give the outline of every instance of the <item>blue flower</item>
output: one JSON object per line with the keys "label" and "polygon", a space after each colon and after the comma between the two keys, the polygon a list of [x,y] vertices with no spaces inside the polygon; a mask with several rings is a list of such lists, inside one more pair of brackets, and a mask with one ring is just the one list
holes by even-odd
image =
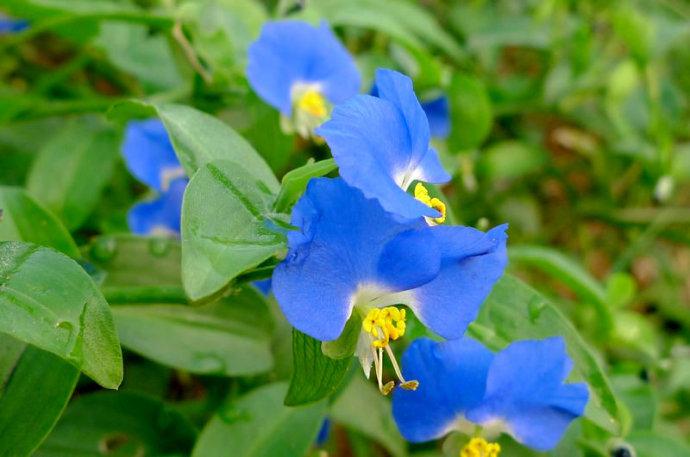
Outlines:
{"label": "blue flower", "polygon": [[548,451],[556,446],[570,423],[583,414],[589,396],[586,383],[565,384],[565,380],[572,369],[572,362],[567,353],[564,341],[560,336],[540,340],[526,340],[513,343],[495,355],[479,343],[467,338],[442,342],[434,342],[425,338],[414,341],[402,357],[403,375],[419,379],[419,388],[414,392],[397,389],[393,397],[393,415],[401,432],[408,441],[419,442],[439,438],[455,428],[472,431],[475,424],[483,426],[486,434],[507,432],[518,441],[538,451]]}
{"label": "blue flower", "polygon": [[26,29],[29,25],[28,21],[20,19],[12,19],[0,13],[0,34],[15,33],[20,32]]}
{"label": "blue flower", "polygon": [[315,442],[316,446],[323,446],[327,441],[330,434],[331,426],[331,421],[329,418],[325,418],[322,423],[321,427],[317,435]]}
{"label": "blue flower", "polygon": [[367,375],[372,363],[376,364],[380,387],[380,367],[383,349],[392,357],[388,343],[402,335],[405,329],[405,310],[399,310],[392,305],[406,304],[424,324],[444,338],[459,338],[477,314],[480,306],[504,270],[506,263],[506,225],[499,226],[486,233],[468,227],[428,226],[422,218],[407,220],[385,211],[376,200],[367,199],[362,192],[349,186],[341,179],[317,178],[310,182],[304,195],[294,207],[291,223],[299,229],[288,233],[288,253],[286,258],[275,270],[273,276],[273,291],[284,314],[295,328],[319,340],[326,341],[337,339],[351,315],[356,312],[363,323],[357,352]]}
{"label": "blue flower", "polygon": [[340,175],[348,184],[361,190],[367,198],[377,199],[385,210],[412,219],[423,216],[437,218],[442,215],[438,210],[408,194],[407,190],[415,180],[436,183],[446,183],[450,178],[440,164],[437,153],[430,145],[430,133],[427,118],[413,90],[412,80],[396,71],[380,69],[376,73],[376,91],[379,96],[359,95],[334,108],[331,119],[316,130],[327,142],[340,169]]}
{"label": "blue flower", "polygon": [[249,48],[247,75],[252,88],[268,103],[276,108],[287,118],[291,118],[291,126],[303,136],[310,136],[314,129],[328,117],[331,106],[343,102],[357,93],[361,84],[360,74],[353,59],[345,48],[338,40],[324,20],[317,28],[305,22],[293,20],[283,20],[265,23],[260,36]]}
{"label": "blue flower", "polygon": [[122,151],[127,167],[134,176],[158,192],[156,199],[138,203],[128,213],[128,223],[132,232],[141,235],[180,235],[180,215],[183,195],[188,180],[176,156],[166,131],[161,121],[156,118],[142,121],[132,121],[127,126]]}
{"label": "blue flower", "polygon": [[431,136],[435,138],[445,139],[449,135],[451,126],[450,121],[450,111],[448,98],[444,95],[431,100],[422,102],[421,105],[427,117],[429,124]]}

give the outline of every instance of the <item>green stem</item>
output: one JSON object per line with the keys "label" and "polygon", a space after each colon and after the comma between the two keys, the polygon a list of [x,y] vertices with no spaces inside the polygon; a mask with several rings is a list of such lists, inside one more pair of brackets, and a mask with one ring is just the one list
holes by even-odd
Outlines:
{"label": "green stem", "polygon": [[135,303],[140,304],[150,304],[154,303],[167,304],[188,304],[188,300],[182,287],[178,286],[124,286],[126,287],[107,286],[102,289],[103,294],[109,304],[131,304]]}

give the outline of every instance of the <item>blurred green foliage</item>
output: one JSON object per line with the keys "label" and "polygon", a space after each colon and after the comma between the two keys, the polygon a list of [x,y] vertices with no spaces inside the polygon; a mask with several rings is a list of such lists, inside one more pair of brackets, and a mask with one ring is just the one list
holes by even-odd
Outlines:
{"label": "blurred green foliage", "polygon": [[[282,215],[303,189],[306,178],[330,172],[329,155],[324,145],[308,143],[280,132],[278,114],[251,92],[244,76],[247,48],[266,20],[286,16],[329,21],[358,60],[368,90],[376,66],[394,67],[412,76],[422,100],[443,93],[451,100],[452,134],[436,144],[455,179],[443,190],[455,222],[482,228],[506,221],[510,223],[510,273],[533,285],[540,295],[521,284],[494,292],[471,334],[498,347],[515,338],[565,334],[580,377],[588,379],[598,398],[585,419],[574,424],[552,456],[623,456],[621,449],[632,445],[638,457],[690,456],[690,47],[690,3],[686,0],[306,0],[304,7],[292,0],[3,0],[0,10],[30,21],[29,29],[0,39],[0,239],[50,246],[82,262],[110,304],[125,353],[125,379],[120,393],[103,393],[82,377],[66,410],[36,455],[287,455],[319,455],[311,444],[325,415],[336,424],[326,448],[332,456],[457,456],[457,435],[443,443],[408,446],[395,429],[388,404],[341,361],[310,360],[338,365],[338,375],[348,381],[327,400],[293,410],[281,404],[292,373],[290,330],[274,303],[243,287],[217,301],[217,291],[240,272],[257,279],[281,245],[260,239],[264,251],[246,257],[228,247],[141,240],[126,235],[126,211],[145,189],[128,175],[118,151],[124,122],[153,114],[162,117],[189,174],[200,168],[191,183],[187,202],[215,197],[228,208],[208,207],[208,211],[242,215],[232,222],[185,214],[209,241],[232,236],[260,221],[208,176],[218,173],[241,179],[208,162],[230,156],[268,186],[254,188],[261,215],[280,225]],[[75,384],[75,369],[53,356],[72,346],[51,346],[47,332],[34,339],[21,337],[26,328],[0,328],[0,421],[0,455],[26,455],[36,448],[56,421]],[[20,405],[43,418],[21,443],[1,444],[16,418],[29,426],[31,419],[15,415]],[[86,278],[73,261],[38,247],[69,282]],[[114,384],[107,359],[81,370]],[[222,252],[212,265],[203,254],[179,268],[179,259],[210,249]],[[189,308],[182,285],[184,280],[198,287],[190,296],[208,303]],[[538,455],[505,440],[506,456]],[[40,360],[47,378],[39,378],[30,361]],[[88,344],[77,364],[93,359]],[[252,162],[255,149],[270,166]],[[113,330],[108,318],[99,315],[105,332]],[[261,430],[253,444],[244,441],[255,430]],[[27,396],[26,387],[49,396]],[[210,284],[196,279],[214,273]],[[307,340],[304,351],[320,349]],[[279,447],[288,436],[294,447]],[[306,373],[315,366],[295,364]],[[106,306],[97,294],[93,306]]]}

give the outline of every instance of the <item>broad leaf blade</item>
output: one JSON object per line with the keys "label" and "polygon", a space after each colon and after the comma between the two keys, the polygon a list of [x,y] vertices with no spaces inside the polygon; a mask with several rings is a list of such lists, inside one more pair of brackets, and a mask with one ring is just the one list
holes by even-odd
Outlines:
{"label": "broad leaf blade", "polygon": [[227,456],[240,457],[303,457],[316,437],[326,411],[325,401],[306,406],[289,407],[282,404],[287,388],[283,382],[264,386],[252,391],[232,404],[225,406],[205,427],[193,451],[192,457],[223,457]]}
{"label": "broad leaf blade", "polygon": [[195,439],[195,432],[191,424],[177,411],[157,400],[143,395],[129,392],[100,392],[77,398],[68,408],[49,437],[34,455],[38,457],[60,457],[69,456],[100,457],[104,455],[125,456],[188,455]]}
{"label": "broad leaf blade", "polygon": [[239,293],[209,305],[198,307],[175,305],[114,306],[113,311],[122,345],[127,348],[161,364],[199,374],[234,376],[252,375],[268,371],[273,363],[270,347],[270,313],[259,293],[247,287]]}
{"label": "broad leaf blade", "polygon": [[516,278],[506,275],[496,285],[485,303],[475,324],[471,325],[471,331],[475,337],[494,349],[516,340],[542,338],[558,335],[565,337],[569,353],[575,364],[575,377],[586,381],[589,385],[591,394],[585,416],[599,426],[615,434],[620,434],[624,423],[623,414],[606,376],[591,350],[568,320],[562,315],[560,311],[537,292]]}
{"label": "broad leaf blade", "polygon": [[26,241],[54,248],[75,259],[80,256],[77,246],[63,225],[56,217],[41,206],[21,188],[0,186],[0,241]]}
{"label": "broad leaf blade", "polygon": [[34,162],[28,178],[27,186],[29,193],[48,208],[62,220],[69,229],[78,228],[85,220],[97,203],[104,188],[111,176],[119,153],[119,141],[115,132],[87,119],[69,124],[62,132],[48,142],[40,152]]}
{"label": "broad leaf blade", "polygon": [[7,335],[0,334],[0,350],[5,354],[19,354],[13,365],[0,366],[0,380],[5,379],[6,383],[0,390],[0,456],[28,456],[35,450],[54,426],[66,405],[75,387],[79,374],[76,368],[52,354],[21,342]]}
{"label": "broad leaf blade", "polygon": [[207,164],[196,173],[186,189],[182,212],[182,274],[184,287],[191,300],[198,300],[212,295],[227,285],[231,280],[244,271],[258,265],[284,248],[285,244],[284,236],[271,228],[272,223],[268,218],[275,195],[264,183],[254,178],[241,166],[229,161],[220,161]]}
{"label": "broad leaf blade", "polygon": [[76,366],[104,387],[115,388],[120,384],[123,375],[122,356],[109,307],[91,279],[76,262],[53,250],[34,245],[15,242],[0,242],[0,327],[0,331],[59,356]]}
{"label": "broad leaf blade", "polygon": [[321,342],[295,329],[292,338],[294,368],[289,390],[285,398],[285,404],[291,406],[314,402],[322,399],[334,393],[345,378],[351,362],[351,358],[335,360],[323,354],[321,347]]}

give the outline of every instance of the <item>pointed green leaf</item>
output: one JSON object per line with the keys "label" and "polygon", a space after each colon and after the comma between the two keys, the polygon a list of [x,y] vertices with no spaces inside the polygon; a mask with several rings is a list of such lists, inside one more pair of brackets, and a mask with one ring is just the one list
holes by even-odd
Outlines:
{"label": "pointed green leaf", "polygon": [[123,377],[122,354],[109,307],[102,295],[86,272],[73,260],[51,249],[18,242],[0,242],[0,331],[59,356],[71,363],[104,387],[117,389]]}

